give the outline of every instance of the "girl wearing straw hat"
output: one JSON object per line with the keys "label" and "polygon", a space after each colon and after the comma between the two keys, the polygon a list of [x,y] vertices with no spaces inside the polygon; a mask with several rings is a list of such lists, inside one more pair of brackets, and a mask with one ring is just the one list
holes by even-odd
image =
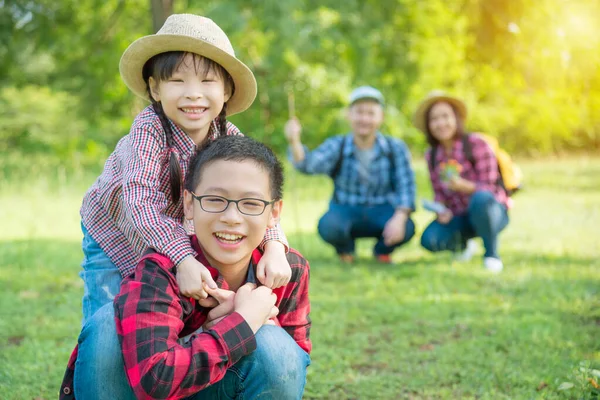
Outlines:
{"label": "girl wearing straw hat", "polygon": [[[178,284],[182,294],[197,299],[208,297],[202,283],[216,289],[216,284],[207,269],[196,258],[185,228],[181,194],[182,177],[186,174],[189,160],[200,144],[224,135],[242,135],[225,117],[247,110],[255,99],[257,90],[255,78],[249,68],[237,58],[226,34],[211,19],[189,14],[171,15],[156,34],[143,37],[132,43],[123,54],[119,66],[122,79],[133,93],[151,102],[135,119],[128,135],[122,138],[106,162],[104,170],[85,195],[81,209],[84,259],[81,274],[84,284],[82,333],[80,337],[80,357],[92,361],[101,350],[99,343],[87,343],[84,338],[94,330],[103,328],[94,325],[93,315],[104,305],[111,302],[118,292],[122,278],[131,274],[140,256],[149,248],[166,255],[175,265]],[[278,225],[267,230],[261,247],[265,253],[257,268],[257,280],[274,289],[290,282],[291,270],[286,258],[287,240]],[[231,246],[245,238],[226,235],[214,239],[222,246]]]}
{"label": "girl wearing straw hat", "polygon": [[498,253],[498,235],[507,226],[509,219],[507,210],[509,201],[506,191],[498,183],[500,178],[497,161],[492,149],[482,137],[476,134],[467,134],[464,128],[464,124],[467,114],[467,108],[461,100],[438,90],[429,94],[418,107],[414,120],[415,126],[424,133],[430,146],[425,155],[436,202],[443,205],[443,209],[437,211],[437,218],[424,231],[421,240],[422,247],[433,252],[448,250],[459,251],[466,249],[468,239],[481,236],[485,248],[484,268],[496,273],[502,271],[503,264]]}

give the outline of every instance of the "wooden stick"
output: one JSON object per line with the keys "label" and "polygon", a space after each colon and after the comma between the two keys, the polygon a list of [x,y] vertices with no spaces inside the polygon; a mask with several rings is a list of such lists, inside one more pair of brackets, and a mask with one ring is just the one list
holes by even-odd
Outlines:
{"label": "wooden stick", "polygon": [[[298,192],[298,188],[296,182],[296,176],[298,173],[292,165],[292,173],[290,174],[290,178],[292,190],[292,199],[295,229],[296,234],[298,235],[297,242],[299,246],[299,250],[302,251],[304,250],[302,235],[300,228],[299,207]],[[288,109],[289,119],[295,119],[295,99],[292,85],[290,83],[288,91]]]}
{"label": "wooden stick", "polygon": [[295,99],[293,89],[289,89],[288,94],[288,112],[290,120],[295,118]]}

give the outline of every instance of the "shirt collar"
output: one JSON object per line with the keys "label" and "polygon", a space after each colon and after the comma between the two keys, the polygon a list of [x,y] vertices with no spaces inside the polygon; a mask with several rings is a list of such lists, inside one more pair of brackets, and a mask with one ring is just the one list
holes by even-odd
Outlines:
{"label": "shirt collar", "polygon": [[[197,252],[196,259],[206,266],[217,285],[220,288],[228,289],[228,286],[223,277],[216,268],[212,267],[206,258],[200,246],[196,235],[190,236],[192,248]],[[252,254],[246,278],[246,282],[257,283],[255,269],[262,255],[258,249],[255,249]]]}
{"label": "shirt collar", "polygon": [[[173,133],[173,141],[174,145],[179,151],[180,155],[182,155],[184,159],[190,158],[194,153],[195,155],[196,145],[189,135],[186,133],[178,126],[172,121],[168,119],[170,125]],[[218,126],[216,119],[211,122],[207,137],[214,139],[218,136]],[[154,112],[152,106],[148,106],[152,109],[152,112]]]}
{"label": "shirt collar", "polygon": [[444,148],[440,143],[436,151],[436,161],[441,161],[453,159],[456,160],[458,155],[462,153],[463,149],[463,143],[462,138],[455,138],[453,141],[450,155],[447,154]]}
{"label": "shirt collar", "polygon": [[[390,150],[388,142],[380,131],[377,131],[373,149],[374,151],[374,155],[376,156],[383,152],[385,154],[389,153],[391,149]],[[356,151],[356,147],[353,140],[353,133],[349,133],[343,137],[344,145],[343,153],[345,158],[346,157],[352,154]]]}

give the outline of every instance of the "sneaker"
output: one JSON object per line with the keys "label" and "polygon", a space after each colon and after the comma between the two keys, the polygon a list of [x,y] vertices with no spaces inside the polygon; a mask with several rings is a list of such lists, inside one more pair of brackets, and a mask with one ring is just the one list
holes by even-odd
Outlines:
{"label": "sneaker", "polygon": [[466,244],[466,248],[461,252],[456,254],[455,257],[454,257],[456,261],[463,262],[469,262],[478,250],[478,245],[475,239],[469,239]]}
{"label": "sneaker", "polygon": [[381,263],[387,264],[391,264],[392,262],[391,255],[389,254],[380,254],[375,256],[376,260]]}
{"label": "sneaker", "polygon": [[502,272],[503,268],[503,263],[499,258],[491,257],[485,257],[484,260],[484,267],[489,271],[493,273],[498,273]]}
{"label": "sneaker", "polygon": [[350,253],[343,253],[339,254],[339,260],[343,263],[353,263],[354,261],[354,255]]}

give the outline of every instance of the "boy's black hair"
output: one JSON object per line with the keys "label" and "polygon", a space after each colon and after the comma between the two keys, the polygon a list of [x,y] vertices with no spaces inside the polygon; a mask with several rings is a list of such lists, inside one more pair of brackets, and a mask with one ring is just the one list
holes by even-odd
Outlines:
{"label": "boy's black hair", "polygon": [[254,162],[268,173],[270,183],[272,200],[280,200],[282,196],[284,179],[283,168],[281,163],[270,148],[263,144],[246,136],[236,135],[218,137],[216,140],[207,142],[200,148],[197,151],[190,161],[189,167],[185,182],[185,188],[189,191],[194,191],[200,182],[203,169],[208,165],[216,161],[222,160],[239,162],[249,160]]}
{"label": "boy's black hair", "polygon": [[[180,66],[187,54],[191,54],[193,57],[192,61],[197,74],[201,72],[203,76],[210,72],[213,72],[220,76],[225,82],[226,87],[229,86],[232,95],[235,89],[232,78],[226,70],[220,65],[214,61],[196,54],[180,51],[172,51],[158,54],[147,61],[144,66],[142,72],[149,98],[151,99],[154,110],[158,116],[165,132],[167,144],[169,148],[173,147],[173,133],[169,122],[160,102],[156,102],[152,96],[148,78],[152,77],[159,82],[169,79]],[[171,196],[173,203],[178,203],[181,197],[181,172],[177,158],[171,150],[169,161],[169,165]],[[219,129],[218,136],[226,136],[226,102],[219,115]],[[202,67],[202,71],[197,70]],[[208,136],[205,140],[209,140]]]}

